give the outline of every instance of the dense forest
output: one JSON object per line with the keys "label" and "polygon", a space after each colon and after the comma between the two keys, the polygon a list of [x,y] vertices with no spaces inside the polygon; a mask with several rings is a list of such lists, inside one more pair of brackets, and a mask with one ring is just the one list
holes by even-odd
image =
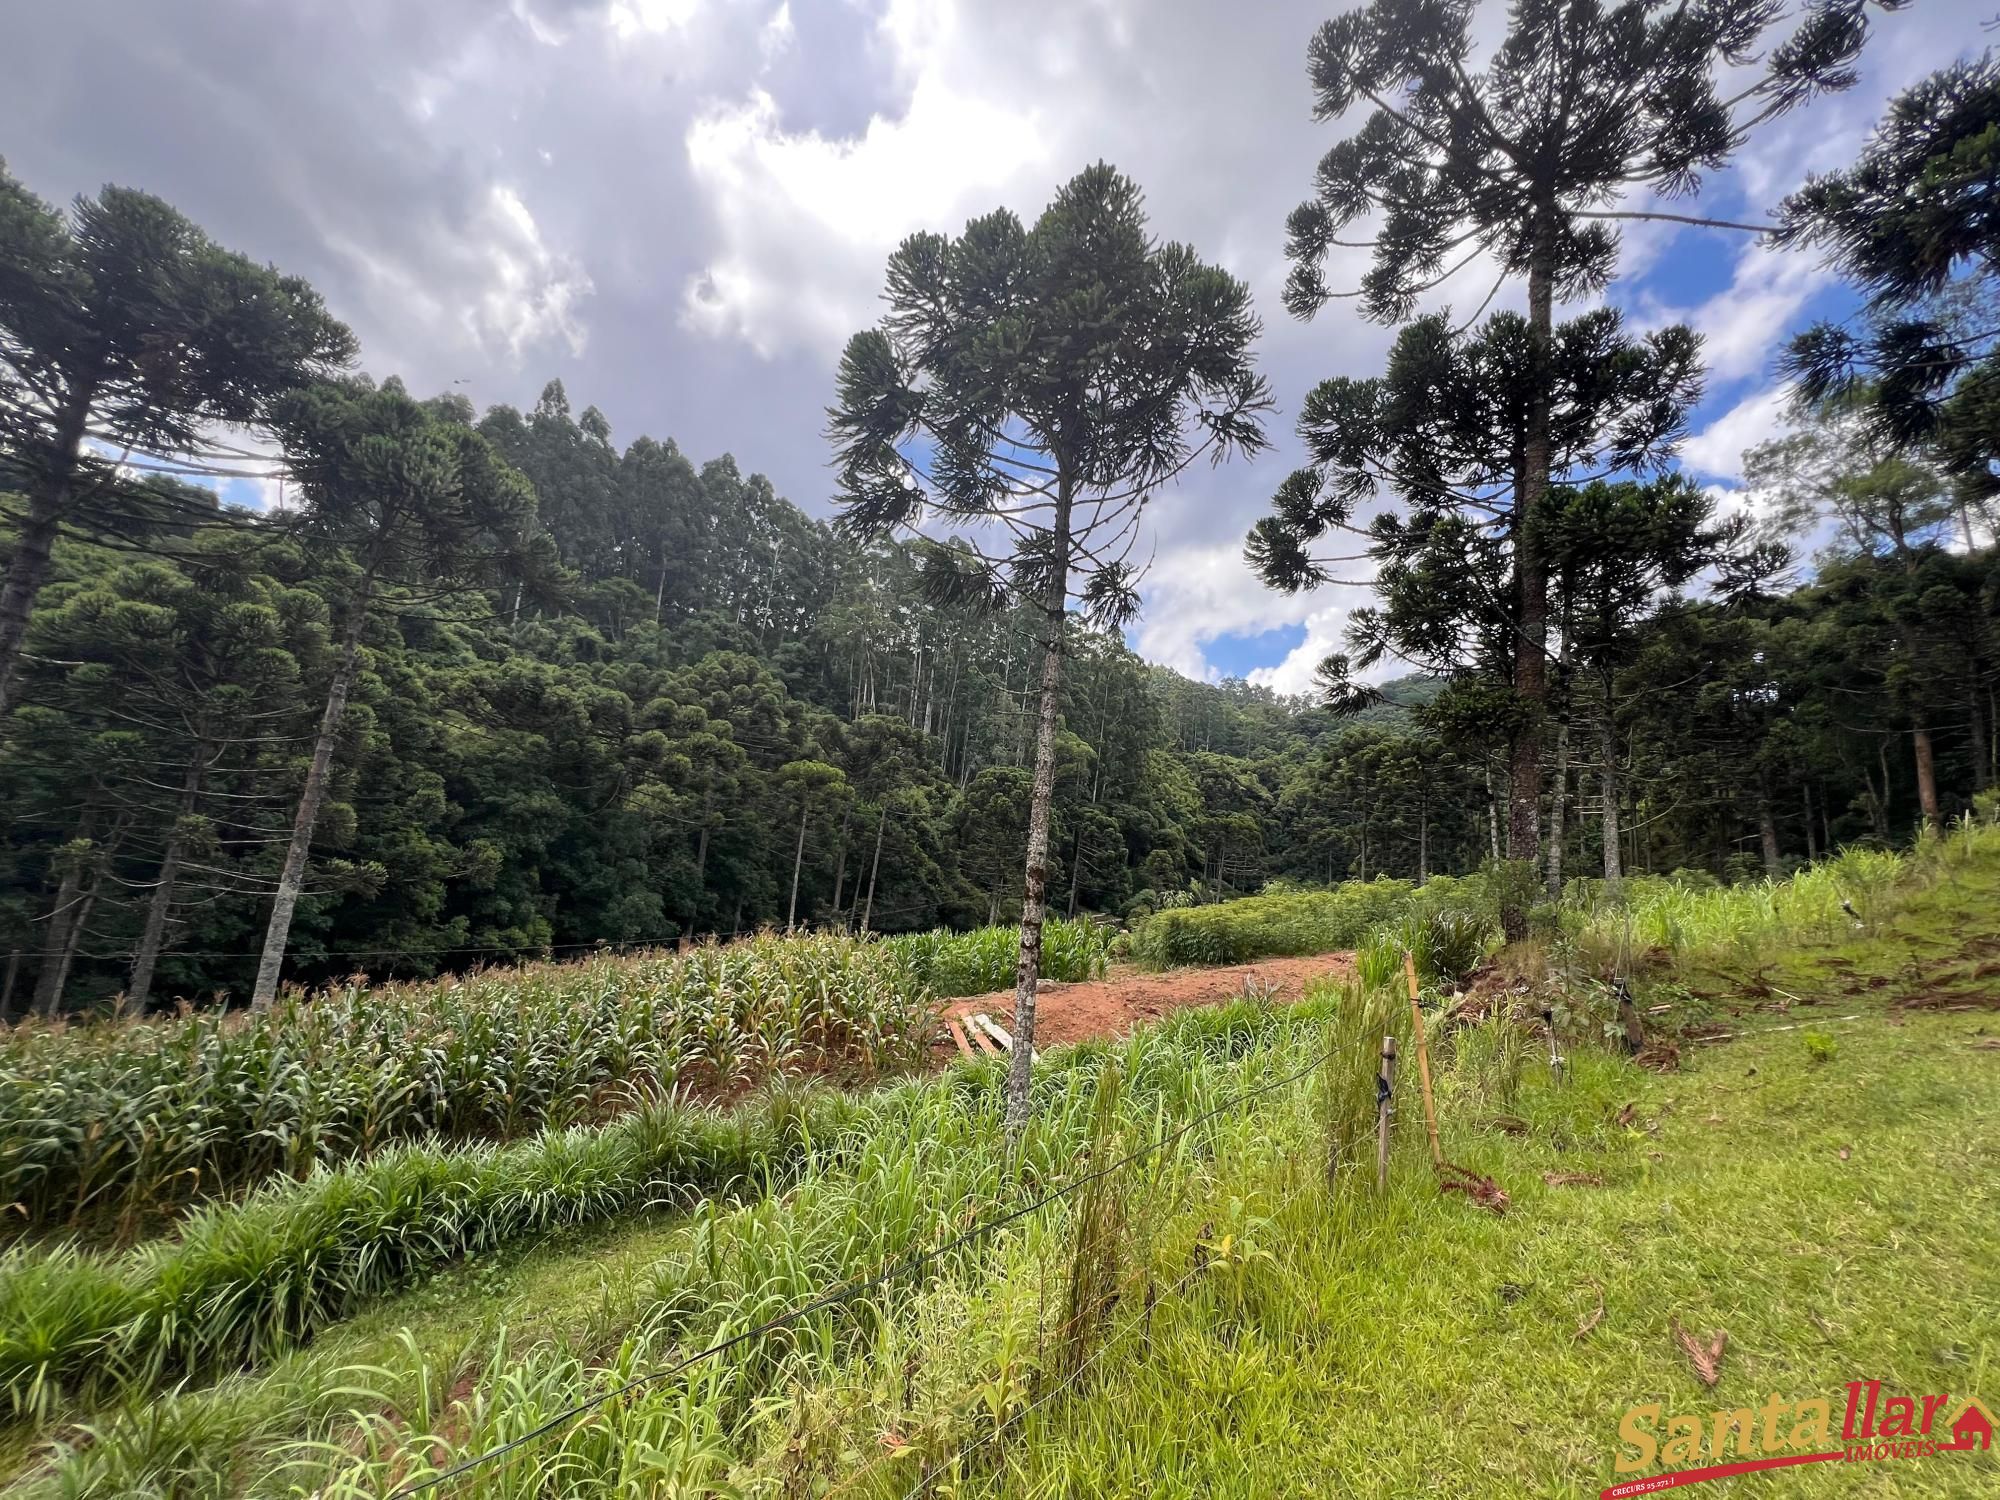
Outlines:
{"label": "dense forest", "polygon": [[[884,932],[1018,917],[1044,679],[1041,595],[937,585],[957,541],[893,535],[907,501],[867,469],[899,460],[870,428],[866,335],[843,367],[846,513],[813,517],[727,455],[697,463],[674,438],[619,440],[553,381],[531,412],[431,398],[351,373],[359,351],[309,287],[221,249],[159,199],[117,188],[58,212],[0,172],[6,585],[0,608],[0,1013],[146,1007],[367,973],[422,974],[545,953],[810,925]],[[1542,325],[1498,312],[1475,332],[1408,320],[1383,378],[1313,391],[1299,426],[1312,457],[1250,535],[1249,557],[1276,588],[1323,582],[1311,544],[1343,531],[1363,539],[1377,591],[1310,699],[1184,678],[1136,657],[1107,598],[1137,597],[1113,562],[1082,596],[1055,594],[1063,657],[1044,876],[1051,911],[1123,916],[1290,883],[1461,873],[1509,859],[1551,900],[1569,879],[1684,869],[1720,881],[1778,873],[1850,842],[1894,842],[1955,816],[1995,782],[2000,569],[1993,515],[1990,258],[1975,224],[1962,244],[1869,198],[1913,162],[1989,161],[1998,77],[1989,60],[1926,83],[1858,165],[1787,200],[1779,237],[1825,250],[1873,300],[1851,326],[1810,330],[1792,348],[1797,424],[1746,456],[1755,514],[1673,472],[1670,460],[1700,392],[1699,340],[1683,329],[1631,335],[1608,308]],[[1288,306],[1313,311],[1317,256],[1375,188],[1363,159],[1294,218]],[[1545,289],[1608,276],[1605,246],[1588,239],[1523,252]],[[1552,395],[1516,410],[1488,399],[1520,357]],[[259,512],[220,503],[228,478],[276,478],[282,501]],[[1114,212],[1130,185],[1094,168],[1050,212],[1097,192]],[[1369,291],[1392,322],[1411,300],[1392,264]],[[1238,360],[1243,446],[1264,393]],[[991,454],[967,458],[966,493],[992,496]],[[1139,440],[1136,494],[1171,476]],[[915,239],[901,273],[961,249]],[[1504,229],[1506,199],[1453,207]],[[1529,498],[1521,458],[1535,443],[1545,485]],[[1022,244],[1018,223],[968,226]]]}

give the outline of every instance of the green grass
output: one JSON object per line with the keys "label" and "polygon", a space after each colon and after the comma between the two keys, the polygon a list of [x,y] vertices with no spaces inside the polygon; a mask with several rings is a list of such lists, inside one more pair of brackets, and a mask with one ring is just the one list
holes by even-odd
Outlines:
{"label": "green grass", "polygon": [[[1687,942],[1682,966],[1655,962],[1649,992],[1687,995],[1692,1021],[1727,1024],[1733,1040],[1682,1043],[1685,1071],[1657,1076],[1579,1049],[1567,1087],[1552,1089],[1536,1046],[1508,1065],[1498,1038],[1464,1036],[1440,1070],[1447,1157],[1499,1179],[1514,1200],[1503,1218],[1431,1189],[1408,1096],[1393,1192],[1325,1192],[1276,1163],[1242,1188],[1254,1244],[1240,1279],[1205,1281],[1154,1314],[1146,1356],[1022,1424],[975,1493],[1137,1495],[1588,1496],[1615,1482],[1619,1416],[1642,1401],[1701,1416],[1783,1395],[1838,1401],[1847,1380],[1878,1378],[1892,1391],[1986,1395],[2000,1390],[2000,1050],[2000,965],[2000,853],[1989,836],[1917,858],[1918,897],[1881,890],[1862,931],[1782,892],[1775,903],[1821,939],[1759,950],[1733,940]],[[1728,1480],[1730,1495],[1972,1496],[2000,1489],[2000,1454],[1817,1466]],[[1673,1340],[1674,1320],[1695,1334],[1728,1333],[1720,1384],[1707,1391]],[[1603,1186],[1547,1186],[1543,1174],[1597,1174]],[[1488,1127],[1503,1111],[1527,1123],[1523,1136]],[[1509,1069],[1521,1079],[1510,1101],[1498,1088]]]}
{"label": "green grass", "polygon": [[[1797,1033],[1773,1034],[1706,1052],[1687,1075],[1642,1081],[1600,1064],[1572,1086],[1592,1103],[1579,1119],[1530,1077],[1519,1105],[1532,1133],[1515,1139],[1455,1126],[1446,1133],[1449,1157],[1496,1176],[1514,1197],[1503,1218],[1434,1192],[1409,1131],[1390,1200],[1333,1202],[1270,1175],[1249,1191],[1264,1251],[1238,1290],[1208,1288],[1156,1314],[1150,1357],[1019,1436],[1001,1488],[1011,1495],[1590,1495],[1612,1482],[1619,1415],[1641,1401],[1698,1414],[1760,1402],[1771,1393],[1834,1398],[1848,1379],[1879,1378],[1896,1391],[1969,1393],[2000,1389],[2000,1188],[2000,1056],[1967,1045],[1996,1029],[1990,1016],[1950,1015],[1846,1029],[1837,1078],[1815,1066]],[[1734,1481],[1731,1494],[1973,1496],[2000,1484],[1994,1458],[1953,1457],[1893,1465],[1838,1465]],[[1721,1385],[1705,1391],[1672,1340],[1674,1318],[1694,1332],[1727,1331]],[[1546,1187],[1542,1173],[1602,1174],[1604,1187]],[[1620,1131],[1613,1112],[1628,1088],[1638,1125]],[[1588,1335],[1575,1337],[1599,1303],[1605,1312]]]}
{"label": "green grass", "polygon": [[[1611,1481],[1619,1415],[1642,1400],[1697,1414],[1877,1377],[1896,1389],[1985,1393],[2000,1384],[2000,1272],[1992,1166],[2000,1157],[2000,1053],[1970,1045],[1999,1031],[2000,840],[1968,835],[1900,864],[1855,927],[1789,892],[1772,893],[1763,937],[1651,951],[1637,988],[1657,1031],[1678,1027],[1685,1072],[1656,1076],[1594,1046],[1600,1001],[1583,989],[1563,1008],[1571,1073],[1552,1087],[1539,1022],[1488,1021],[1434,1048],[1446,1155],[1497,1179],[1514,1198],[1504,1218],[1432,1187],[1413,1082],[1407,1008],[1393,992],[1191,1012],[1123,1044],[1067,1048],[1037,1072],[1042,1114],[1020,1158],[999,1149],[993,1062],[894,1088],[816,1141],[791,1172],[685,1214],[644,1213],[503,1243],[396,1299],[349,1302],[314,1342],[208,1387],[149,1397],[135,1384],[92,1410],[60,1398],[12,1435],[24,1494],[372,1494],[517,1434],[562,1407],[810,1297],[914,1244],[936,1244],[1012,1195],[1060,1180],[1342,1040],[1342,1064],[1218,1118],[1116,1187],[951,1252],[914,1277],[624,1398],[453,1489],[469,1497],[637,1492],[902,1496],[932,1466],[938,1494],[1590,1495]],[[1741,1494],[1972,1495],[1996,1477],[1957,1457],[1892,1465],[1832,1466],[1731,1482]],[[1406,1043],[1394,1187],[1373,1194],[1372,1079],[1383,1028]],[[1669,1334],[1672,1320],[1730,1334],[1720,1387],[1703,1391]],[[1096,1121],[1100,1069],[1119,1061],[1119,1107]],[[1603,1186],[1550,1187],[1543,1173],[1595,1173]],[[1559,951],[1553,970],[1584,984],[1583,960]]]}
{"label": "green grass", "polygon": [[[99,1409],[61,1407],[38,1427],[42,1434],[74,1433],[34,1485],[51,1493],[130,1494],[154,1486],[172,1494],[287,1493],[289,1484],[374,1494],[388,1475],[481,1446],[538,1411],[790,1306],[913,1245],[939,1240],[970,1211],[1075,1171],[1093,1109],[1096,1076],[1114,1049],[1087,1045],[1049,1059],[1037,1080],[1042,1105],[1033,1131],[1015,1161],[998,1148],[998,1065],[991,1062],[886,1090],[813,1144],[809,1160],[740,1203],[712,1200],[684,1218],[610,1228],[468,1264],[400,1302],[375,1305],[307,1351],[277,1357],[256,1374],[163,1396],[136,1382],[105,1392]],[[1117,1049],[1131,1118],[1143,1123],[1195,1113],[1260,1069],[1287,1065],[1286,1039],[1313,1014],[1244,1004],[1191,1014]],[[691,1420],[707,1438],[755,1426],[763,1410],[751,1392],[786,1385],[786,1371],[818,1369],[895,1314],[909,1290],[898,1286],[743,1350],[688,1387],[665,1385],[632,1409],[648,1444],[681,1441]],[[321,1445],[344,1434],[359,1446],[337,1463]],[[568,1465],[575,1457],[560,1442],[536,1460]],[[576,1492],[589,1493],[602,1470],[584,1467]],[[355,1426],[355,1410],[395,1414]],[[25,1425],[14,1441],[24,1456],[33,1444]]]}
{"label": "green grass", "polygon": [[1153,967],[1231,964],[1267,957],[1312,955],[1355,946],[1374,926],[1397,919],[1409,906],[1415,888],[1407,881],[1380,879],[1368,882],[1349,882],[1330,890],[1289,892],[1238,899],[1206,906],[1173,908],[1149,916],[1134,933],[1133,957]]}

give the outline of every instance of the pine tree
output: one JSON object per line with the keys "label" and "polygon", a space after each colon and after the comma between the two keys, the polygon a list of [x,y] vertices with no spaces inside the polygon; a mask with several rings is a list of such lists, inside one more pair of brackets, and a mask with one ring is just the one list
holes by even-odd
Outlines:
{"label": "pine tree", "polygon": [[150,195],[110,186],[59,214],[29,192],[0,165],[0,444],[26,498],[0,593],[0,719],[19,701],[19,651],[62,530],[115,535],[127,528],[133,489],[127,470],[167,468],[225,476],[268,469],[254,454],[220,442],[213,427],[256,423],[273,397],[337,370],[353,357],[355,343],[306,283],[221,249],[171,206]]}
{"label": "pine tree", "polygon": [[[1514,440],[1501,468],[1468,488],[1504,534],[1505,578],[1487,558],[1478,568],[1502,615],[1517,703],[1510,761],[1508,854],[1517,861],[1537,858],[1542,771],[1541,722],[1548,696],[1548,579],[1535,516],[1551,486],[1563,473],[1558,303],[1602,290],[1616,270],[1619,220],[1650,220],[1762,230],[1645,206],[1619,206],[1634,191],[1671,199],[1696,192],[1704,172],[1720,168],[1756,126],[1826,90],[1846,87],[1867,29],[1860,0],[1815,4],[1770,55],[1757,81],[1725,96],[1719,74],[1744,62],[1781,13],[1763,0],[1722,0],[1666,8],[1640,0],[1528,0],[1511,8],[1508,28],[1481,73],[1468,72],[1475,7],[1464,0],[1375,0],[1324,23],[1308,51],[1317,118],[1335,120],[1362,106],[1373,113],[1320,162],[1316,194],[1289,217],[1287,309],[1308,319],[1336,296],[1357,296],[1366,315],[1391,324],[1410,318],[1422,296],[1483,255],[1498,268],[1494,292],[1510,277],[1526,280],[1527,311],[1490,401],[1518,400],[1516,418],[1496,429]],[[1319,534],[1352,528],[1353,507],[1381,481],[1433,512],[1455,480],[1381,466],[1367,445],[1329,443],[1318,464],[1338,467],[1341,478],[1329,495],[1318,467],[1288,481],[1263,539],[1278,550],[1262,565],[1279,586],[1302,587],[1297,554]],[[1326,281],[1329,255],[1348,248],[1370,251],[1374,262],[1355,291],[1336,291]],[[1393,407],[1375,419],[1394,442],[1408,436]],[[1350,224],[1373,220],[1372,240],[1343,240]],[[1509,931],[1520,931],[1525,913],[1509,910]],[[1585,450],[1613,444],[1586,432]]]}
{"label": "pine tree", "polygon": [[928,232],[907,239],[888,262],[887,315],[879,328],[855,335],[844,352],[830,428],[841,469],[845,527],[868,536],[935,521],[973,530],[960,546],[931,549],[932,576],[949,597],[1025,601],[1036,610],[1041,663],[1007,1120],[1012,1133],[1024,1128],[1050,856],[1050,820],[1067,614],[1074,601],[1099,622],[1121,621],[1138,607],[1129,554],[1147,501],[1199,457],[1256,451],[1266,444],[1258,420],[1270,399],[1249,358],[1259,326],[1245,284],[1197,259],[1192,249],[1151,239],[1137,186],[1101,163],[1068,182],[1031,230],[1005,209],[971,222],[957,240]]}

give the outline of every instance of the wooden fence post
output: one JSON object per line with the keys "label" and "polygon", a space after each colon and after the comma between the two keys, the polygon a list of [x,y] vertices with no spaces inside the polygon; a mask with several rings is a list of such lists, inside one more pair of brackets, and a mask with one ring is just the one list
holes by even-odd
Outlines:
{"label": "wooden fence post", "polygon": [[1381,1052],[1381,1070],[1378,1076],[1378,1191],[1386,1189],[1390,1147],[1390,1136],[1397,1052],[1397,1045],[1394,1036],[1384,1036]]}

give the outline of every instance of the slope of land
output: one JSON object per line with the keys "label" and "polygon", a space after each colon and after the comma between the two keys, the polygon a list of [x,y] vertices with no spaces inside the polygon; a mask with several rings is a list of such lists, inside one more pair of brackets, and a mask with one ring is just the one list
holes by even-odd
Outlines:
{"label": "slope of land", "polygon": [[[1889,1394],[1950,1395],[1945,1413],[2000,1392],[2000,1023],[2000,860],[1985,852],[1889,920],[1841,941],[1653,976],[1641,1002],[1696,1013],[1676,1072],[1587,1063],[1564,1091],[1543,1085],[1531,1060],[1518,1096],[1500,1107],[1471,1068],[1446,1067],[1441,1085],[1446,1157],[1493,1176],[1512,1198],[1501,1216],[1436,1191],[1409,1128],[1390,1195],[1333,1205],[1272,1179],[1243,1184],[1241,1276],[1207,1281],[1151,1316],[1144,1358],[1115,1361],[1102,1385],[1023,1424],[1004,1459],[1004,1494],[1585,1497],[1635,1475],[1614,1470],[1622,1416],[1645,1403],[1699,1419],[1707,1442],[1714,1412],[1817,1397],[1832,1402],[1837,1448],[1846,1382],[1880,1380]],[[1830,1462],[1701,1484],[1691,1494],[1968,1497],[2000,1493],[2000,1449],[1877,1462]],[[1704,1349],[1725,1335],[1714,1386],[1706,1383],[1676,1329]]]}

